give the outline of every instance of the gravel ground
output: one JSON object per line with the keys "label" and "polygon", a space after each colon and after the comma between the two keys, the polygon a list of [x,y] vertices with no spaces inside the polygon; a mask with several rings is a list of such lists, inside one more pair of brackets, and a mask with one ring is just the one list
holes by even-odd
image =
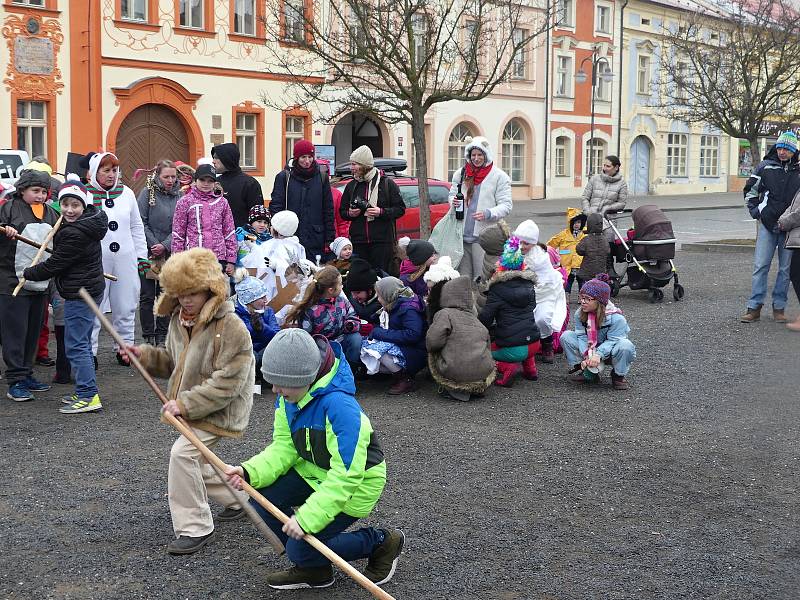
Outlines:
{"label": "gravel ground", "polygon": [[[442,402],[426,379],[416,394],[393,399],[380,383],[367,383],[358,395],[381,438],[388,459],[390,478],[382,500],[369,522],[402,527],[408,538],[398,572],[386,589],[398,599],[707,598],[797,598],[800,587],[798,528],[798,415],[796,373],[800,372],[797,336],[768,319],[752,326],[738,323],[749,286],[750,256],[679,253],[677,261],[688,293],[684,302],[649,305],[643,294],[624,290],[618,300],[630,321],[639,356],[628,393],[613,392],[608,385],[586,388],[566,382],[563,357],[553,366],[540,366],[540,382],[519,381],[511,391],[494,389],[484,400],[466,404]],[[105,410],[97,415],[59,416],[59,389],[29,403],[0,402],[0,440],[6,484],[0,492],[0,598],[129,599],[369,598],[368,594],[342,575],[329,591],[277,592],[266,587],[264,574],[284,566],[246,521],[218,524],[216,541],[197,555],[177,559],[164,553],[172,533],[165,493],[168,451],[175,434],[157,420],[158,402],[137,375],[116,365],[109,351],[102,354],[99,375]],[[218,451],[230,463],[249,457],[265,445],[271,430],[271,400],[258,396],[245,440],[224,442]],[[789,313],[798,311],[793,297]]]}

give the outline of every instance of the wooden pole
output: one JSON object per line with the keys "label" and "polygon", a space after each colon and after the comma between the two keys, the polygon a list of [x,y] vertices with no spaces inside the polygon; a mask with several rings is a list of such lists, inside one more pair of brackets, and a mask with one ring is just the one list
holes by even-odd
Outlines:
{"label": "wooden pole", "polygon": [[[302,539],[314,548],[360,585],[380,600],[395,600],[391,595],[387,593],[311,534],[305,534]],[[228,465],[224,462],[199,439],[184,421],[167,412],[161,412],[167,422],[191,442],[210,464],[224,472]],[[98,318],[101,324],[112,337],[117,345],[122,349],[127,347],[127,345],[93,300],[85,288],[81,288],[78,293]],[[252,498],[281,522],[286,523],[290,518],[248,483],[243,482],[243,490]],[[132,353],[127,353],[131,363],[157,395],[164,404],[168,401],[162,390]]]}
{"label": "wooden pole", "polygon": [[[58,217],[58,219],[45,238],[34,257],[29,267],[35,266],[39,261],[43,255],[48,245],[59,228],[63,219],[63,215]],[[12,297],[16,297],[24,285],[26,281],[24,277],[20,277],[19,281],[12,293]]]}
{"label": "wooden pole", "polygon": [[[43,245],[31,239],[21,235],[15,233],[14,237],[17,241],[22,242],[38,249]],[[104,273],[104,277],[112,281],[118,281],[117,277],[113,275]],[[6,227],[1,225],[0,226],[0,235],[5,235],[6,231]],[[52,253],[51,249],[45,246],[45,252]]]}

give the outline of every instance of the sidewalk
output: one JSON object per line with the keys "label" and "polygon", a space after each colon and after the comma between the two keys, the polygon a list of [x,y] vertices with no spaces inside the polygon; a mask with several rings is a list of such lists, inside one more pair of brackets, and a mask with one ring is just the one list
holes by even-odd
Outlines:
{"label": "sidewalk", "polygon": [[[666,212],[675,211],[708,210],[738,208],[744,208],[744,201],[742,192],[726,192],[722,193],[714,193],[671,195],[654,195],[629,197],[626,208],[633,209],[646,204],[655,204]],[[515,216],[534,217],[542,217],[563,216],[568,207],[581,207],[580,197],[542,200],[515,200],[514,205]]]}

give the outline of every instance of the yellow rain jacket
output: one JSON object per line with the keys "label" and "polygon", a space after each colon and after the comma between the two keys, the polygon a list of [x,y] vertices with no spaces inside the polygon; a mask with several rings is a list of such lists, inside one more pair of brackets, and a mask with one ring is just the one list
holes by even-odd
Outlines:
{"label": "yellow rain jacket", "polygon": [[[556,248],[559,252],[561,266],[569,272],[580,267],[583,259],[576,252],[576,248],[579,241],[585,237],[583,230],[586,221],[586,217],[579,208],[568,208],[566,212],[567,228],[566,228],[548,240],[547,245],[551,247]],[[577,236],[573,235],[573,224],[576,219],[581,219],[581,231]]]}

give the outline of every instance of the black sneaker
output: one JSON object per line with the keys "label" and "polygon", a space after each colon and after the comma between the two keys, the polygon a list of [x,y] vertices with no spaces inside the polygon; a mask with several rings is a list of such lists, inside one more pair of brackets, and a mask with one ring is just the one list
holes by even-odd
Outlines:
{"label": "black sneaker", "polygon": [[322,567],[315,567],[305,568],[293,566],[287,570],[275,572],[267,576],[267,583],[271,588],[284,590],[312,588],[325,588],[331,586],[335,581],[334,577],[333,566],[330,565]]}
{"label": "black sneaker", "polygon": [[385,536],[384,542],[374,550],[368,560],[368,564],[363,572],[364,575],[377,585],[381,585],[390,581],[394,574],[401,554],[405,539],[404,533],[398,529],[392,530],[384,530]]}
{"label": "black sneaker", "polygon": [[243,508],[235,509],[230,508],[226,508],[217,515],[217,521],[234,521],[239,519],[245,516],[245,511]]}
{"label": "black sneaker", "polygon": [[167,552],[174,555],[185,555],[192,554],[198,551],[213,539],[215,532],[214,531],[204,536],[195,537],[185,536],[181,536],[171,542],[167,547]]}
{"label": "black sneaker", "polygon": [[55,360],[48,356],[42,357],[37,357],[35,361],[37,365],[48,367],[56,366]]}

